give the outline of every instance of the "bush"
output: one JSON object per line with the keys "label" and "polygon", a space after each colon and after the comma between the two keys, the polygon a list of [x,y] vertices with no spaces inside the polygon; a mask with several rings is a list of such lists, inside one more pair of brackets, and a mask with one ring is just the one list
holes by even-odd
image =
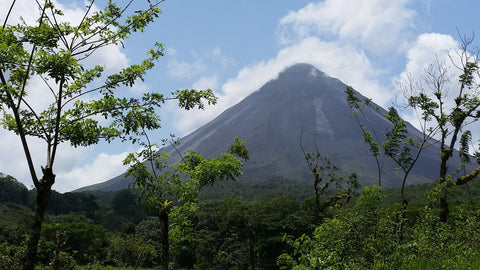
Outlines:
{"label": "bush", "polygon": [[42,230],[42,236],[45,247],[45,251],[47,254],[52,252],[52,250],[59,250],[71,254],[77,263],[82,264],[86,264],[90,262],[96,261],[104,255],[103,252],[108,245],[108,241],[106,235],[106,231],[100,226],[84,222],[79,222],[77,223],[66,223],[44,224]]}
{"label": "bush", "polygon": [[26,246],[22,245],[16,246],[18,245],[12,245],[5,243],[0,243],[0,269],[21,269],[23,265],[23,257],[26,250]]}
{"label": "bush", "polygon": [[110,240],[110,244],[108,248],[108,252],[107,256],[109,261],[117,266],[125,267],[132,266],[152,267],[152,266],[156,265],[157,254],[154,246],[147,241],[146,241],[141,237],[132,234],[130,235],[114,235]]}
{"label": "bush", "polygon": [[[401,221],[401,205],[381,209],[383,195],[379,187],[366,187],[357,201],[356,205],[351,208],[340,211],[332,218],[325,220],[323,224],[316,228],[312,236],[304,235],[295,239],[291,237],[286,239],[294,251],[290,254],[284,254],[276,260],[281,269],[456,269],[478,269],[480,265],[480,212],[474,208],[461,205],[451,208],[451,213],[448,222],[443,223],[439,221],[438,209],[431,209],[427,207],[420,210],[409,209],[407,214]],[[399,224],[403,224],[403,238],[399,237]]]}

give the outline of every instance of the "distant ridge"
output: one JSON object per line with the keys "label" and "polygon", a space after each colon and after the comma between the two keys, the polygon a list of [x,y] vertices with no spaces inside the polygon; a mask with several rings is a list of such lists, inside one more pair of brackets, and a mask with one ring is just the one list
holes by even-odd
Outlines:
{"label": "distant ridge", "polygon": [[[377,170],[373,159],[348,106],[344,92],[347,86],[339,80],[328,76],[310,64],[296,64],[281,72],[276,79],[269,81],[258,90],[227,110],[211,121],[190,134],[182,138],[178,149],[182,152],[189,150],[201,153],[207,157],[212,157],[227,149],[235,136],[246,142],[250,152],[250,160],[245,164],[243,180],[252,181],[265,178],[270,179],[281,178],[311,182],[312,178],[300,148],[300,139],[307,151],[314,151],[315,142],[322,154],[328,156],[340,169],[350,172],[356,171],[362,185],[377,184]],[[440,151],[435,145],[424,150],[409,179],[409,184],[429,182],[435,180],[438,174],[439,155]],[[128,187],[132,180],[121,175],[105,182],[82,188],[76,191],[94,190],[115,191]],[[380,133],[390,127],[390,123],[373,110],[366,109],[365,114]],[[384,175],[382,179],[384,187],[393,187],[401,185],[399,171],[391,167]],[[420,132],[409,124],[408,129],[410,134],[419,136]],[[171,147],[167,147],[161,150],[165,151],[180,160]]]}

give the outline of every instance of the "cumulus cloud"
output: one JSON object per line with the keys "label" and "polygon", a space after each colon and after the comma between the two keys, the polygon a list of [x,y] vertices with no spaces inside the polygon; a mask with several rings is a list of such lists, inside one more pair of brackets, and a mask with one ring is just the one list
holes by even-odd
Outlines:
{"label": "cumulus cloud", "polygon": [[206,65],[199,60],[197,60],[193,62],[182,61],[175,59],[172,60],[167,63],[168,67],[168,73],[172,76],[180,78],[188,78],[196,75],[206,70],[207,69],[207,65]]}
{"label": "cumulus cloud", "polygon": [[[456,43],[452,37],[435,33],[416,36],[415,22],[418,18],[415,11],[410,6],[412,0],[325,0],[312,3],[279,19],[276,35],[281,48],[274,57],[253,63],[241,68],[235,76],[228,79],[222,78],[220,69],[235,67],[235,61],[223,53],[219,46],[201,53],[193,51],[186,56],[171,47],[167,47],[168,63],[168,74],[174,78],[192,82],[192,87],[198,89],[218,89],[216,95],[220,98],[217,105],[207,107],[205,111],[181,111],[173,103],[166,104],[166,109],[173,118],[173,123],[181,135],[185,135],[206,123],[259,88],[287,67],[299,62],[310,63],[328,75],[337,78],[356,89],[382,106],[388,105],[396,94],[393,81],[397,81],[410,73],[416,73],[432,62],[436,56],[445,60],[445,49],[456,48]],[[58,160],[57,189],[66,191],[92,183],[92,179],[101,181],[120,174],[124,169],[120,163],[126,153],[102,154],[85,163],[92,154],[85,149],[76,151],[62,151],[62,158]],[[23,153],[15,135],[1,131],[0,147],[10,153],[10,157],[0,156],[0,172],[10,173],[21,179],[29,178],[24,162]],[[99,54],[98,61],[109,67],[118,68],[127,65],[128,60],[118,46]],[[391,74],[392,68],[385,63],[392,57],[404,54],[406,59],[405,70],[400,74]],[[31,8],[28,0],[18,0],[17,9],[18,13],[26,17],[39,11]],[[74,6],[65,6],[70,17],[76,18],[82,9]],[[41,144],[35,144],[31,147],[37,152],[43,154],[45,150]],[[0,16],[8,10],[7,4],[0,1]],[[143,91],[149,84],[144,84],[139,92]],[[31,95],[35,100],[42,96]],[[34,156],[40,160],[45,156]]]}
{"label": "cumulus cloud", "polygon": [[[446,71],[442,88],[444,107],[444,112],[449,114],[449,110],[455,106],[454,100],[458,95],[460,87],[458,80],[462,72],[459,67],[463,66],[461,56],[458,42],[448,35],[437,33],[424,33],[419,36],[407,53],[407,62],[404,71],[394,79],[408,88],[405,90],[411,90],[408,86],[412,85],[415,91],[411,92],[403,93],[407,98],[410,95],[417,95],[420,91],[431,97],[435,100],[433,93],[436,91],[435,86],[425,80],[427,72],[437,77],[443,69]],[[403,112],[402,117],[420,129],[425,128],[419,118],[421,112],[410,110]],[[473,128],[474,140],[479,140],[480,128],[472,125],[468,128]],[[464,89],[464,93],[469,93],[471,96],[480,95],[476,90]],[[435,121],[431,121],[426,127],[436,127]]]}
{"label": "cumulus cloud", "polygon": [[[438,73],[440,68],[445,68],[448,80],[444,85],[444,89],[446,93],[457,84],[457,79],[460,74],[460,70],[456,67],[461,65],[460,60],[457,56],[458,44],[451,36],[437,33],[426,33],[420,35],[406,54],[407,61],[404,70],[397,76],[394,79],[399,86],[403,86],[401,90],[406,90],[405,87],[418,89],[416,91],[422,91],[428,94],[433,94],[432,85],[425,82],[426,72],[434,74]],[[407,92],[402,94],[407,97],[412,93]],[[446,97],[446,100],[453,100],[453,97]]]}
{"label": "cumulus cloud", "polygon": [[375,101],[383,105],[392,97],[391,93],[384,91],[382,87],[378,82],[378,77],[382,73],[374,69],[368,59],[363,53],[348,45],[342,46],[333,42],[324,42],[317,38],[312,37],[305,39],[298,43],[280,50],[275,58],[266,61],[262,61],[242,69],[238,72],[237,76],[226,81],[221,87],[221,91],[217,92],[219,99],[217,105],[209,107],[204,111],[187,111],[175,110],[172,114],[176,116],[176,127],[181,133],[185,134],[194,130],[207,122],[228,108],[237,103],[269,81],[275,78],[281,71],[290,66],[300,62],[312,64],[330,76],[338,78],[345,83],[353,86],[367,96],[371,97],[375,97]]}
{"label": "cumulus cloud", "polygon": [[[26,161],[24,152],[21,146],[19,137],[11,132],[1,129],[0,132],[0,149],[2,149],[2,155],[0,155],[0,172],[14,176],[18,180],[23,183],[28,187],[31,188],[32,183],[30,174],[28,169],[28,165]],[[42,142],[30,139],[30,150],[35,161],[44,160],[44,154],[42,155],[39,153],[45,153],[45,148]],[[40,166],[45,164],[38,164],[35,169],[40,173]]]}
{"label": "cumulus cloud", "polygon": [[[61,145],[54,167],[57,175],[57,184],[53,185],[56,190],[64,191],[78,187],[83,184],[87,184],[94,179],[99,181],[105,180],[104,176],[109,173],[112,177],[119,172],[119,167],[122,163],[120,157],[124,154],[114,155],[109,157],[105,154],[96,158],[94,162],[100,162],[101,166],[93,164],[86,165],[80,168],[76,167],[86,162],[86,157],[91,150],[83,148],[74,149],[68,145]],[[0,157],[0,171],[13,176],[30,188],[33,184],[27,166],[24,152],[21,146],[19,137],[12,133],[2,129],[0,133],[0,148],[3,153]],[[128,59],[119,46],[110,46],[99,49],[83,62],[88,67],[98,64],[104,66],[107,73],[117,72],[128,65]],[[29,81],[27,103],[38,111],[45,109],[54,99],[42,79],[36,77]],[[38,8],[32,7],[32,2],[27,0],[17,0],[8,21],[9,24],[25,23],[29,25],[35,25],[40,12]],[[64,11],[64,16],[59,17],[59,21],[68,21],[74,24],[80,22],[85,13],[85,7],[81,4],[69,2],[63,3],[55,2],[56,7]],[[39,177],[41,177],[40,166],[46,166],[46,142],[29,137],[29,147],[35,163],[35,169]],[[0,1],[0,17],[2,25],[10,6],[10,1]],[[92,11],[99,10],[94,5]]]}
{"label": "cumulus cloud", "polygon": [[123,152],[118,154],[111,154],[101,153],[94,159],[87,163],[82,162],[80,166],[75,166],[74,169],[61,170],[57,173],[56,182],[54,189],[60,192],[64,192],[74,190],[85,186],[103,182],[107,179],[110,179],[123,173],[129,168],[123,165],[123,160],[125,159],[129,152]]}
{"label": "cumulus cloud", "polygon": [[211,75],[213,76],[208,76],[202,77],[193,84],[192,87],[195,89],[214,89],[218,88],[218,77],[215,75]]}
{"label": "cumulus cloud", "polygon": [[413,21],[417,13],[408,7],[409,0],[388,1],[380,0],[327,0],[309,4],[300,10],[291,12],[280,20],[278,34],[280,42],[285,43],[291,43],[309,36],[322,36],[327,39],[353,43],[361,46],[372,53],[387,53],[391,52],[392,48],[400,49],[406,46],[405,38],[414,26]]}
{"label": "cumulus cloud", "polygon": [[231,57],[224,54],[218,46],[212,49],[200,54],[195,51],[190,52],[190,59],[185,60],[180,58],[180,56],[175,48],[167,48],[167,54],[171,57],[167,64],[168,70],[168,74],[174,77],[179,78],[194,78],[200,76],[206,76],[205,74],[209,72],[211,66],[216,66],[219,68],[224,68],[232,66],[234,62]]}
{"label": "cumulus cloud", "polygon": [[[129,152],[135,151],[135,149],[119,153],[96,153],[93,148],[74,148],[66,144],[59,145],[59,150],[54,167],[54,171],[56,175],[56,182],[52,189],[62,192],[70,191],[85,186],[101,182],[114,177],[126,171],[127,167],[123,166],[123,160]],[[24,152],[21,146],[19,137],[12,133],[4,130],[0,130],[0,149],[2,149],[2,155],[0,155],[0,172],[11,175],[21,182],[29,188],[33,188],[33,183],[28,168]],[[45,166],[46,160],[46,151],[44,141],[28,138],[31,153],[33,157],[35,169],[38,177],[42,176],[40,167]]]}
{"label": "cumulus cloud", "polygon": [[408,6],[409,0],[388,1],[378,0],[327,0],[311,3],[298,10],[289,12],[286,16],[279,20],[277,35],[282,47],[274,58],[258,62],[241,69],[235,78],[228,79],[217,93],[219,100],[218,104],[201,112],[184,112],[175,110],[177,128],[181,133],[185,134],[194,130],[212,119],[230,106],[234,105],[268,81],[276,77],[280,71],[293,64],[303,62],[312,64],[330,76],[335,77],[347,84],[352,86],[366,96],[371,98],[380,105],[386,105],[394,95],[389,79],[385,80],[387,67],[372,63],[368,56],[370,54],[388,56],[383,59],[388,59],[390,55],[406,50],[411,41],[410,35],[413,28],[416,12]]}
{"label": "cumulus cloud", "polygon": [[[121,50],[119,46],[108,46],[98,50],[90,57],[85,60],[88,65],[92,66],[96,64],[104,65],[107,71],[111,72],[115,72],[127,66],[128,62],[127,58]],[[37,7],[32,7],[32,4],[36,5],[36,3],[28,0],[17,0],[15,3],[7,23],[10,24],[26,23],[28,25],[37,25],[36,21],[41,14],[41,10]],[[74,25],[80,23],[84,15],[86,10],[85,6],[74,2],[63,2],[53,1],[56,7],[64,12],[64,16],[56,16],[60,23],[67,21]],[[6,16],[11,4],[10,1],[0,1],[0,19],[2,23]],[[100,9],[94,4],[90,11],[90,15]]]}
{"label": "cumulus cloud", "polygon": [[407,54],[407,64],[405,70],[401,73],[400,78],[406,78],[406,74],[419,74],[437,59],[442,62],[446,63],[450,62],[448,55],[452,50],[458,48],[458,42],[449,35],[434,33],[424,33],[419,36],[408,51]]}

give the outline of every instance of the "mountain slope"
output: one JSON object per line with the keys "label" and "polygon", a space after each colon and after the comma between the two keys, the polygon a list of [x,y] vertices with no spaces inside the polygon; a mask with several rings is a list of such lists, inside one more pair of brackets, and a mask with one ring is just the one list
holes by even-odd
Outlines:
{"label": "mountain slope", "polygon": [[[268,179],[285,178],[310,182],[312,179],[300,147],[300,141],[307,151],[315,151],[315,144],[322,154],[327,156],[342,170],[348,172],[357,172],[363,186],[377,183],[375,162],[363,140],[360,130],[347,104],[344,92],[347,86],[337,79],[329,77],[311,65],[305,64],[296,64],[280,73],[277,78],[272,80],[234,106],[228,109],[216,118],[187,136],[181,139],[180,152],[191,150],[201,153],[208,157],[216,156],[233,142],[235,135],[246,142],[250,152],[250,160],[245,164],[243,180],[254,181],[264,178]],[[411,174],[410,183],[422,183],[434,180],[438,174],[439,149],[434,146],[426,149]],[[118,190],[126,187],[131,180],[121,175],[106,182],[84,188],[80,190]],[[375,111],[366,109],[365,113],[378,133],[385,130],[392,125]],[[401,173],[391,166],[383,175],[383,187],[401,186]],[[171,147],[163,149],[173,156],[173,161],[179,161],[179,157]],[[419,136],[420,132],[411,126],[408,126],[410,135]]]}

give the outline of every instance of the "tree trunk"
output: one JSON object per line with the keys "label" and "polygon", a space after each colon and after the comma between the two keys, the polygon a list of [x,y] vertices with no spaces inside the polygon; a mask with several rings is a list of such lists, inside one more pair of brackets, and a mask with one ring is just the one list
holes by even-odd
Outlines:
{"label": "tree trunk", "polygon": [[162,269],[164,270],[168,270],[169,268],[169,234],[168,213],[166,209],[160,208],[159,211],[158,216],[159,214],[160,229],[161,251],[162,265]]}
{"label": "tree trunk", "polygon": [[449,207],[446,194],[445,194],[440,197],[440,214],[439,216],[440,222],[444,222],[443,223],[447,222],[448,217],[449,213]]}
{"label": "tree trunk", "polygon": [[[442,193],[439,199],[440,201],[440,214],[439,216],[440,222],[446,222],[448,218],[449,210],[447,199],[447,193]],[[443,150],[442,151],[442,158],[440,168],[440,172],[439,183],[441,184],[445,182],[446,180],[447,172],[448,168],[447,165],[447,161],[449,157],[450,154]]]}
{"label": "tree trunk", "polygon": [[398,227],[397,229],[398,239],[398,243],[401,244],[403,243],[404,237],[404,231],[405,219],[406,211],[408,206],[408,202],[405,198],[402,202],[402,209],[400,214]]}
{"label": "tree trunk", "polygon": [[24,263],[24,270],[33,270],[35,266],[37,254],[37,248],[41,233],[41,229],[44,217],[48,204],[50,197],[51,192],[51,188],[55,180],[55,176],[52,171],[53,170],[46,168],[48,169],[43,169],[43,177],[38,183],[37,187],[37,192],[35,208],[32,225],[28,240],[27,249],[25,254]]}

